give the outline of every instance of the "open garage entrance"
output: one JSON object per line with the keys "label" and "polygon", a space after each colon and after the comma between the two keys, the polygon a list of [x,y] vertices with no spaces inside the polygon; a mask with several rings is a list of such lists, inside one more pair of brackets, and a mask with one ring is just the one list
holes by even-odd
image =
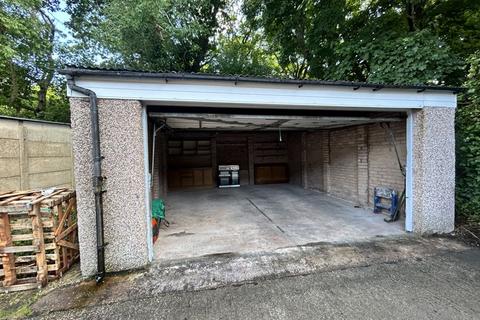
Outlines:
{"label": "open garage entrance", "polygon": [[[255,240],[277,247],[293,244],[327,241],[343,241],[385,234],[382,230],[403,230],[419,234],[446,233],[454,229],[455,162],[454,121],[457,88],[438,86],[381,84],[333,81],[285,79],[170,72],[165,73],[124,70],[91,69],[70,67],[60,72],[66,76],[72,116],[72,143],[75,162],[75,180],[78,202],[78,225],[82,275],[86,276],[143,267],[163,253],[172,253],[171,258],[240,251],[237,247],[225,245],[245,243],[247,253],[252,248],[262,248]],[[383,223],[383,216],[372,214],[374,187],[387,187],[399,193],[405,188],[405,220],[392,224]],[[166,199],[170,228],[161,232],[154,255],[152,228],[152,198]],[[231,166],[221,183],[240,182],[239,187],[217,189],[219,165]],[[397,159],[388,130],[382,123],[388,123],[394,134],[399,155]],[[275,238],[259,238],[268,232],[275,232]],[[400,171],[398,162],[405,167],[405,178]],[[334,240],[326,234],[339,236]],[[154,130],[158,134],[153,144]],[[233,179],[235,171],[240,180]]]}
{"label": "open garage entrance", "polygon": [[152,169],[152,197],[165,199],[169,228],[163,224],[153,250],[155,259],[168,260],[214,254],[264,252],[282,248],[321,242],[345,242],[371,239],[378,237],[404,234],[404,216],[392,223],[383,222],[386,214],[373,214],[375,188],[382,187],[392,189],[400,196],[406,185],[400,167],[406,163],[406,114],[399,112],[383,112],[285,110],[148,106],[150,141],[150,165]]}

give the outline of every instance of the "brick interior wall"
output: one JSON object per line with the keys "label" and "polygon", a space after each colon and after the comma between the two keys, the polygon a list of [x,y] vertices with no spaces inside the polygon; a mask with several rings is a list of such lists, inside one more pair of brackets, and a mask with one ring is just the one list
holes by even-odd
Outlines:
{"label": "brick interior wall", "polygon": [[354,127],[343,129],[331,130],[329,135],[330,143],[330,158],[329,189],[329,193],[335,196],[340,197],[355,202],[357,201],[357,151],[356,128]]}
{"label": "brick interior wall", "polygon": [[288,155],[289,171],[289,175],[290,183],[297,185],[302,186],[302,164],[301,160],[302,146],[302,134],[299,132],[293,132],[288,134]]}
{"label": "brick interior wall", "polygon": [[323,137],[324,133],[320,131],[309,133],[306,136],[306,148],[307,160],[306,164],[307,176],[307,183],[308,187],[312,189],[321,191],[325,191],[324,180],[324,154]]}
{"label": "brick interior wall", "polygon": [[[316,131],[306,135],[307,160],[306,167],[307,184],[309,188],[326,192],[334,196],[365,206],[371,206],[373,202],[373,189],[377,186],[384,186],[392,188],[401,193],[403,189],[403,177],[400,171],[394,149],[387,131],[378,124],[355,126],[341,129]],[[389,123],[394,134],[401,162],[405,166],[406,156],[406,125],[405,121]]]}
{"label": "brick interior wall", "polygon": [[[404,179],[400,171],[394,148],[386,131],[377,124],[368,126],[368,133],[369,141],[368,148],[369,158],[368,162],[369,172],[369,180],[368,178],[369,191],[368,204],[371,205],[373,201],[373,190],[375,186],[386,186],[394,189],[401,193],[403,189]],[[405,165],[406,159],[406,126],[405,122],[393,122],[390,125],[395,137],[397,148],[402,164]]]}

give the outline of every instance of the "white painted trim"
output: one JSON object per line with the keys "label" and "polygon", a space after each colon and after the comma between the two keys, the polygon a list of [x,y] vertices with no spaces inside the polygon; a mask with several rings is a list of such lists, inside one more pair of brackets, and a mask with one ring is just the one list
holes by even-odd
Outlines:
{"label": "white painted trim", "polygon": [[405,223],[405,230],[408,232],[413,232],[413,222],[414,224],[413,215],[413,178],[414,180],[413,169],[414,164],[413,159],[413,149],[414,143],[413,128],[414,124],[413,119],[413,111],[409,110],[407,113],[406,128],[406,143],[407,155],[406,164],[406,197],[405,210],[406,214]]}
{"label": "white painted trim", "polygon": [[147,247],[148,259],[150,263],[153,259],[153,238],[151,220],[152,215],[151,214],[151,178],[149,170],[149,162],[148,133],[148,116],[145,105],[142,105],[142,123],[144,146],[144,170],[145,188],[146,210]]}
{"label": "white painted trim", "polygon": [[[294,107],[308,109],[393,110],[417,109],[429,106],[456,107],[456,95],[448,91],[428,91],[419,92],[413,89],[393,88],[386,88],[375,91],[370,88],[360,88],[354,91],[352,87],[335,86],[305,85],[301,87],[294,84],[262,83],[235,83],[230,81],[178,80],[146,79],[80,76],[76,78],[76,84],[96,92],[98,98],[139,100],[149,104],[172,105],[211,106],[248,107],[285,109]],[[83,95],[68,88],[68,97],[83,97]]]}

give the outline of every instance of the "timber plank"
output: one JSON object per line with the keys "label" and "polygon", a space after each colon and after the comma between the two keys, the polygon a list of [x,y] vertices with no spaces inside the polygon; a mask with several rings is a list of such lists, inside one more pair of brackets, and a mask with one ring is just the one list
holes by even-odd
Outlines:
{"label": "timber plank", "polygon": [[35,205],[45,200],[50,198],[55,195],[60,193],[66,190],[66,188],[62,188],[56,191],[51,194],[44,196],[41,197],[31,202],[31,205]]}
{"label": "timber plank", "polygon": [[[20,241],[27,241],[32,240],[34,239],[33,234],[15,234],[17,235],[12,235],[12,240],[13,242]],[[44,238],[47,239],[53,239],[55,238],[52,232],[45,232],[44,234]]]}
{"label": "timber plank", "polygon": [[33,235],[35,239],[34,241],[38,244],[38,250],[36,254],[36,259],[38,271],[37,274],[37,280],[42,286],[46,285],[48,280],[47,275],[48,277],[47,263],[45,254],[45,246],[41,216],[40,211],[40,206],[38,203],[34,205],[33,210],[35,214],[32,218],[32,227]]}
{"label": "timber plank", "polygon": [[70,200],[66,210],[65,211],[62,216],[59,223],[57,228],[54,232],[55,237],[56,236],[61,232],[62,232],[66,219],[68,218],[72,211],[76,201]]}
{"label": "timber plank", "polygon": [[0,254],[20,253],[27,252],[34,252],[38,251],[38,246],[36,245],[28,245],[24,246],[11,246],[0,248]]}
{"label": "timber plank", "polygon": [[58,241],[64,238],[77,228],[77,224],[76,222],[74,223],[57,236],[55,237],[56,241]]}
{"label": "timber plank", "polygon": [[[2,256],[1,260],[3,265],[4,281],[4,285],[8,286],[9,285],[13,285],[16,281],[15,262],[15,258],[14,254],[10,253]],[[9,218],[7,214],[3,213],[0,217],[1,226],[0,231],[0,242],[3,248],[0,248],[0,253],[2,249],[12,245],[11,229],[9,223]]]}
{"label": "timber plank", "polygon": [[69,248],[76,250],[79,250],[79,246],[80,245],[76,244],[63,240],[61,240],[57,242],[58,245]]}

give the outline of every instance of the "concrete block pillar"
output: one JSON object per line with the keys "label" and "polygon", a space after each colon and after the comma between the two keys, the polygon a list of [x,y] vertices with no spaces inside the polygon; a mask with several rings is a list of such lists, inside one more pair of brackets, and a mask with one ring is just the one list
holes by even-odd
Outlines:
{"label": "concrete block pillar", "polygon": [[306,134],[304,131],[301,135],[301,182],[302,186],[305,190],[309,188],[308,182],[308,178],[307,157],[307,141]]}
{"label": "concrete block pillar", "polygon": [[[155,143],[155,158],[153,171],[152,182],[152,198],[160,198],[165,199],[167,192],[167,170],[166,153],[168,152],[167,143],[167,137],[162,132],[157,132]],[[151,152],[151,150],[148,151]]]}
{"label": "concrete block pillar", "polygon": [[443,233],[451,232],[454,228],[455,202],[455,135],[454,126],[455,108],[428,107],[421,110],[411,112],[410,116],[412,140],[411,146],[412,158],[412,169],[410,173],[412,181],[412,216],[413,232],[422,234]]}
{"label": "concrete block pillar", "polygon": [[[108,243],[105,249],[106,271],[117,271],[131,269],[145,266],[149,260],[149,218],[147,222],[147,188],[145,175],[147,163],[145,163],[143,126],[142,119],[142,107],[139,101],[123,100],[100,99],[98,102],[101,146],[101,152],[104,159],[102,163],[102,173],[106,178],[104,186],[105,192],[103,197],[105,242]],[[70,102],[71,110],[72,139],[77,197],[77,212],[82,275],[89,276],[96,274],[96,242],[94,198],[92,183],[92,155],[90,113],[88,99],[72,98]]]}
{"label": "concrete block pillar", "polygon": [[249,180],[249,184],[254,186],[255,182],[255,174],[254,170],[255,170],[254,164],[255,160],[255,149],[254,145],[255,141],[253,136],[249,136],[248,139],[248,164]]}
{"label": "concrete block pillar", "polygon": [[155,154],[153,154],[154,160],[152,178],[152,198],[158,198],[162,197],[163,186],[161,181],[162,177],[161,171],[162,169],[162,158],[163,154],[162,145],[162,135],[159,133],[157,133],[154,143],[155,143]]}
{"label": "concrete block pillar", "polygon": [[323,189],[322,191],[326,192],[330,192],[330,158],[330,134],[328,130],[324,130],[323,132],[322,130],[322,141],[321,148],[322,146],[323,166]]}

